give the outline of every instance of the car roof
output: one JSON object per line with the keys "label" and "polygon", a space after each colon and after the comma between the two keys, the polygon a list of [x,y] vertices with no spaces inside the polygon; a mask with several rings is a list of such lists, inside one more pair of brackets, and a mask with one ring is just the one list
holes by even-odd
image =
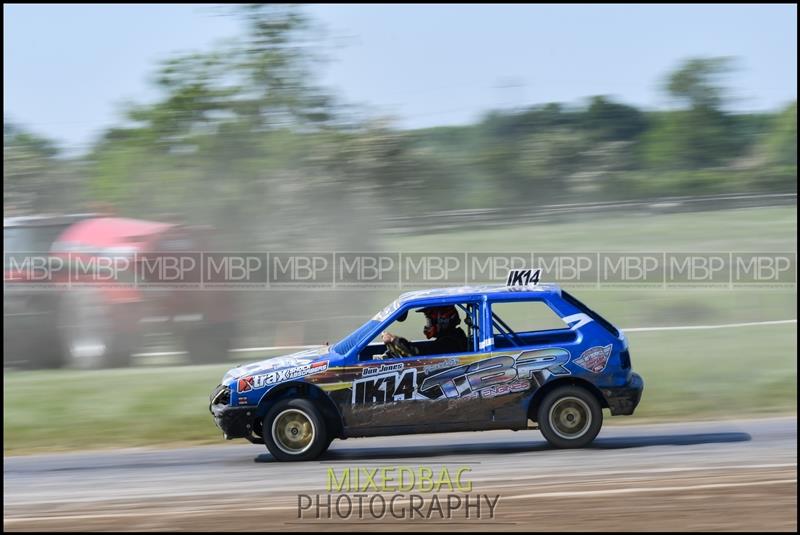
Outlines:
{"label": "car roof", "polygon": [[522,286],[508,286],[503,284],[466,286],[420,290],[403,293],[398,299],[402,304],[411,302],[432,300],[457,296],[466,299],[479,299],[484,297],[501,296],[507,296],[513,294],[514,298],[522,300],[546,294],[553,294],[560,295],[561,289],[557,284],[545,283],[536,285]]}
{"label": "car roof", "polygon": [[136,241],[154,236],[176,226],[173,224],[126,218],[107,217],[85,219],[71,226],[58,238],[60,243],[73,245],[77,244],[94,246],[100,248],[124,244],[130,245]]}
{"label": "car roof", "polygon": [[96,214],[90,213],[82,213],[78,214],[48,214],[32,215],[4,217],[4,228],[16,227],[53,226],[71,224],[86,218],[96,217]]}

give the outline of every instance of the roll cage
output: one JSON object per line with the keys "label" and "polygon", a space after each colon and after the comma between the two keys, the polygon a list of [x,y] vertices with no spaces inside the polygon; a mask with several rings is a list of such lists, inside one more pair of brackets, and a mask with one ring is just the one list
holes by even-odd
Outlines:
{"label": "roll cage", "polygon": [[[467,336],[473,345],[472,350],[476,352],[492,352],[495,348],[495,329],[502,340],[504,348],[530,346],[537,342],[526,340],[492,309],[491,304],[509,302],[543,302],[557,317],[562,318],[582,311],[566,299],[562,299],[552,292],[522,296],[511,294],[459,296],[455,295],[444,298],[439,298],[432,302],[428,299],[412,300],[395,304],[394,309],[382,316],[382,321],[376,321],[374,327],[366,330],[368,333],[350,354],[356,361],[363,360],[360,356],[378,334],[385,330],[402,316],[411,310],[427,306],[455,305],[460,311],[467,329]],[[531,332],[556,340],[574,339],[578,334],[566,324],[564,328],[538,331],[532,328]]]}

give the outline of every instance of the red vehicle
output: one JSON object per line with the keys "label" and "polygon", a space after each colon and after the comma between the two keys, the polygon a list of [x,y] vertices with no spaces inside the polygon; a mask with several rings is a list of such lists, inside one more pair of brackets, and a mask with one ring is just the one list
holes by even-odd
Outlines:
{"label": "red vehicle", "polygon": [[[130,362],[131,355],[142,347],[147,335],[168,335],[180,342],[194,363],[220,362],[226,359],[235,331],[233,303],[229,292],[196,290],[146,284],[136,260],[151,254],[198,252],[208,249],[209,229],[176,224],[90,215],[16,218],[4,220],[5,259],[4,326],[5,363],[47,368],[68,365],[83,367],[127,366]],[[41,284],[42,277],[28,266],[24,269],[10,261],[13,253],[46,254],[51,261],[45,269],[49,286]],[[125,266],[114,271],[113,279],[100,279],[90,270],[103,259],[114,259],[115,266]],[[79,272],[74,265],[84,266]],[[68,274],[72,284],[66,284]]]}

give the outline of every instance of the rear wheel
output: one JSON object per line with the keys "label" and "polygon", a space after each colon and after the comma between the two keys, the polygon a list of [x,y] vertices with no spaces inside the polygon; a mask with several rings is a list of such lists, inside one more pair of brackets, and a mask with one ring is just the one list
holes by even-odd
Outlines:
{"label": "rear wheel", "polygon": [[569,386],[556,389],[545,396],[539,408],[537,416],[539,428],[543,435],[550,444],[558,448],[579,448],[587,446],[595,439],[601,428],[603,419],[602,408],[596,397],[582,387]]}
{"label": "rear wheel", "polygon": [[281,461],[305,461],[315,459],[325,451],[330,443],[324,419],[312,401],[303,398],[283,399],[276,402],[268,412],[264,419],[263,428],[264,441],[268,449],[275,459]]}

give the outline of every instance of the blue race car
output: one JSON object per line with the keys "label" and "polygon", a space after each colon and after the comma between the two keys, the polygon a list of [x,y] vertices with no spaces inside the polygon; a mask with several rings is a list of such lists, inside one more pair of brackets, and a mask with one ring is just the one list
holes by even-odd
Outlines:
{"label": "blue race car", "polygon": [[[435,289],[405,293],[348,336],[336,344],[236,367],[227,372],[211,396],[210,411],[226,439],[241,438],[264,444],[275,458],[282,461],[311,460],[323,453],[335,438],[457,431],[539,429],[550,444],[559,448],[579,448],[590,444],[601,429],[604,407],[613,415],[632,415],[643,393],[643,379],[632,371],[627,339],[617,328],[565,291],[552,284],[530,285],[526,283],[518,286],[501,285]],[[433,340],[413,341],[388,333],[408,318],[410,312],[425,312],[425,335]],[[466,331],[459,327],[462,317]]]}

